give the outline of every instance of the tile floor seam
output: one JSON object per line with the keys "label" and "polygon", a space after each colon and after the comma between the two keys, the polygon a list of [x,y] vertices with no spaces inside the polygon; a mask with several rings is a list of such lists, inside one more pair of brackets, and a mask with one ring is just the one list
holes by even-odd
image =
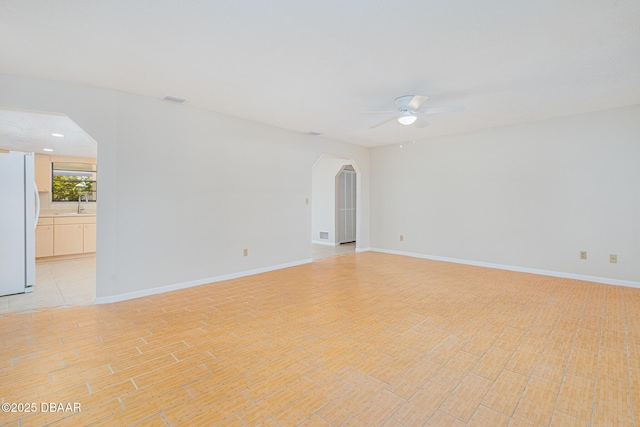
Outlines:
{"label": "tile floor seam", "polygon": [[385,390],[392,394],[403,401],[403,403],[396,408],[396,410],[392,412],[389,416],[384,422],[385,423],[390,422],[388,421],[393,420],[394,415],[410,400],[408,400],[394,392],[383,387],[382,390]]}
{"label": "tile floor seam", "polygon": [[371,402],[381,391],[386,389],[383,388],[383,389],[376,392],[373,396],[369,398],[363,403],[356,408],[348,417],[344,419],[342,423],[338,424],[339,426],[342,425],[351,419],[355,414],[359,413],[361,409],[367,406],[367,404]]}
{"label": "tile floor seam", "polygon": [[[560,386],[557,393],[552,412],[552,416],[550,422],[554,421],[553,420],[554,414],[556,410],[559,398],[564,385],[565,385],[564,380],[567,374],[568,363],[571,357],[571,356],[577,335],[577,327],[572,337],[570,349],[568,354],[565,360],[565,364],[563,372],[562,379],[560,382]],[[584,306],[581,312],[581,319],[584,312]],[[557,324],[557,321],[554,327],[554,331]],[[565,309],[566,311],[566,306]]]}
{"label": "tile floor seam", "polygon": [[[550,422],[554,423],[563,419],[568,422],[572,419],[580,419],[566,413],[566,407],[562,406],[562,410],[557,409],[560,405],[559,394],[562,389],[562,385],[569,384],[565,381],[572,380],[571,376],[575,374],[570,371],[568,362],[575,353],[576,357],[579,349],[576,345],[580,340],[580,344],[585,347],[585,353],[588,343],[596,341],[596,335],[597,337],[597,343],[592,347],[595,352],[595,364],[592,370],[601,376],[607,372],[611,371],[621,378],[619,385],[619,387],[614,384],[605,390],[605,389],[600,390],[599,394],[604,390],[604,394],[600,395],[608,401],[610,400],[608,392],[614,397],[613,403],[617,402],[621,391],[630,397],[623,396],[631,403],[633,403],[633,393],[630,393],[631,381],[633,378],[635,382],[635,373],[631,373],[631,365],[635,363],[631,358],[632,344],[632,340],[637,334],[638,327],[632,329],[637,316],[631,314],[633,310],[629,309],[631,298],[622,302],[621,297],[632,294],[630,293],[622,295],[619,290],[614,289],[597,285],[593,285],[585,284],[588,286],[592,286],[591,293],[591,297],[586,304],[588,293],[581,289],[580,293],[575,297],[571,296],[573,291],[578,289],[577,285],[573,282],[569,281],[555,281],[550,283],[551,286],[547,285],[541,286],[540,293],[545,295],[545,303],[535,312],[536,308],[536,304],[533,304],[529,296],[525,299],[524,297],[515,302],[517,305],[517,310],[508,310],[504,316],[498,316],[494,313],[500,311],[495,309],[490,305],[484,304],[481,298],[474,299],[476,306],[474,307],[469,306],[468,308],[478,310],[477,319],[485,319],[489,318],[486,314],[492,311],[495,321],[490,326],[486,321],[480,326],[476,325],[474,330],[474,325],[461,326],[464,325],[463,320],[457,313],[454,306],[443,308],[437,305],[440,303],[434,303],[435,299],[430,299],[431,305],[424,305],[424,310],[428,310],[433,309],[437,316],[443,316],[445,319],[453,315],[454,317],[448,324],[446,335],[447,336],[457,337],[461,343],[459,347],[450,357],[446,359],[447,364],[454,357],[461,354],[461,352],[466,352],[474,356],[474,362],[470,370],[470,371],[477,367],[484,354],[486,354],[486,350],[482,347],[486,345],[483,343],[474,348],[484,351],[481,355],[475,354],[477,350],[472,353],[470,353],[463,348],[475,337],[477,336],[482,329],[488,332],[497,329],[496,326],[503,326],[500,330],[500,335],[497,335],[493,332],[487,333],[482,335],[479,343],[484,341],[489,342],[489,347],[493,346],[492,336],[496,337],[503,335],[508,331],[507,327],[516,328],[511,330],[511,334],[507,337],[505,334],[503,343],[501,344],[510,346],[514,336],[522,334],[517,343],[508,360],[512,360],[513,356],[513,353],[519,349],[524,350],[523,346],[527,337],[531,337],[527,343],[535,345],[542,349],[546,349],[550,351],[557,351],[558,355],[563,357],[556,360],[562,359],[563,368],[560,372],[553,370],[548,370],[553,368],[555,359],[554,357],[542,359],[541,360],[542,352],[534,363],[534,371],[536,368],[540,371],[536,374],[530,373],[522,378],[518,377],[518,381],[525,385],[525,392],[529,386],[530,388],[533,378],[542,379],[549,381],[548,385],[538,389],[543,391],[554,382],[556,387],[558,387],[558,393],[556,393],[556,398],[553,404],[552,414]],[[73,340],[64,338],[65,347],[58,347],[58,345],[48,345],[49,341],[48,336],[66,337],[65,333],[58,333],[57,331],[69,329],[66,326],[61,329],[57,328],[56,331],[51,331],[53,335],[45,333],[36,333],[32,335],[31,331],[35,331],[34,326],[24,330],[31,334],[26,336],[30,339],[29,344],[36,353],[42,352],[41,356],[31,356],[24,359],[24,363],[32,363],[37,360],[44,360],[44,358],[51,358],[50,354],[57,354],[62,357],[61,362],[65,361],[63,368],[67,368],[67,362],[71,363],[72,358],[66,359],[71,356],[66,356],[63,352],[71,352],[68,354],[76,354],[77,358],[79,352],[84,357],[90,357],[91,352],[96,351],[95,349],[87,351],[91,346],[84,348],[81,342],[87,343],[86,340],[80,341],[75,339]],[[40,313],[35,312],[23,317],[18,324],[30,325],[41,324],[39,325],[54,324],[55,319],[59,318],[59,314],[53,313],[49,313],[44,316]],[[142,314],[148,313],[155,314],[163,313],[180,316],[181,314],[176,311],[169,308],[169,305],[167,305],[168,299],[163,297],[157,297],[156,299],[152,298],[145,298],[145,302],[152,303],[158,301],[162,304],[155,312],[151,311],[147,308],[138,309],[138,312]],[[281,320],[276,324],[288,324],[292,328],[298,328],[301,330],[310,326],[314,322],[312,321],[301,323],[292,321],[295,317],[294,313],[298,310],[297,306],[293,308],[289,307],[284,311]],[[384,292],[382,294],[381,299],[371,301],[365,298],[361,298],[357,303],[371,305],[377,312],[376,316],[386,316],[386,311],[382,307],[381,302],[390,295],[384,288]],[[535,313],[535,320],[540,322],[541,316],[545,317],[537,326],[549,331],[545,339],[541,341],[542,345],[534,344],[540,336],[538,331],[535,335],[531,335],[534,331],[534,321],[530,321],[531,317],[531,313]],[[409,307],[413,307],[410,309],[418,312],[418,309],[413,309],[414,303],[410,301],[411,296],[411,292],[401,290],[403,289],[397,286],[393,288],[401,292],[398,302],[391,302],[394,304],[403,304]],[[610,361],[617,361],[624,354],[627,359],[623,366],[615,363],[618,367],[621,366],[627,371],[623,373],[620,369],[616,369],[607,371],[607,366],[611,365]],[[117,315],[124,315],[128,312],[132,312],[133,308],[129,308],[124,303],[122,309],[112,310],[118,307],[115,306],[111,307],[111,310],[104,310],[108,307],[101,307],[100,310],[104,312],[110,311]],[[140,335],[144,335],[151,332],[147,330],[147,332],[142,332],[147,323],[139,318],[128,321],[138,329]],[[470,420],[478,413],[480,406],[483,406],[482,401],[487,397],[487,393],[492,389],[496,382],[496,380],[492,380],[491,387],[480,399],[480,403],[474,406]],[[576,363],[584,363],[578,372],[582,375],[586,375],[584,370],[590,366],[590,361],[594,357],[594,353],[591,353],[590,358],[586,359],[583,361],[577,360]],[[233,334],[240,339],[246,336],[246,329],[237,329],[238,325],[242,325],[241,321],[239,321],[231,329],[238,332]],[[322,331],[322,326],[316,328],[314,325],[314,330],[310,330],[307,339],[302,341],[308,343],[308,341]],[[74,320],[73,327],[81,329],[84,327],[91,327],[89,322],[79,320]],[[594,408],[596,399],[598,395],[596,393],[597,389],[595,386],[597,381],[593,380],[594,388],[591,390],[594,397],[591,402],[591,414],[593,415]],[[18,359],[12,356],[8,362],[0,361],[0,365],[7,367],[16,365]],[[554,319],[551,327],[547,326],[550,319],[552,319],[552,313],[560,307],[562,307],[562,312]],[[603,345],[614,348],[613,345],[618,345],[615,349],[621,350],[619,354],[607,353]],[[104,334],[104,341],[109,345],[115,345],[112,334]],[[416,361],[406,367],[400,368],[402,371],[400,375],[406,374],[411,367],[415,367],[418,362]],[[256,306],[257,309],[251,314],[259,318],[265,314],[266,312]],[[391,351],[391,353],[396,353],[397,351],[391,349],[391,347],[377,346],[370,346],[378,350]],[[625,408],[621,408],[617,415],[625,416],[629,415],[630,407]],[[172,327],[172,322],[158,317],[158,321],[162,320],[163,326],[168,328]],[[602,299],[599,300],[598,294],[608,294],[608,300],[606,304],[602,304]],[[324,323],[325,326],[330,325],[328,331],[335,331],[333,320],[330,320]],[[407,347],[416,351],[421,356],[421,360],[429,360],[423,352],[417,350],[411,346]],[[254,291],[250,295],[247,291],[246,295],[254,301],[250,304],[254,304],[258,297]],[[584,328],[590,332],[581,337],[578,333],[580,325]],[[524,392],[519,395],[513,411],[515,412],[518,406],[522,404],[521,400]],[[514,419],[514,413],[509,415],[504,413],[505,416],[513,418],[514,422],[518,419],[524,421],[526,418],[519,418],[523,415],[517,415]],[[188,314],[194,319],[198,317],[200,308],[194,310]],[[537,408],[536,401],[529,399],[528,405],[530,406],[529,410]],[[218,327],[225,324],[226,322],[214,321],[212,316],[211,325]],[[393,416],[397,415],[397,408],[387,420],[389,422],[394,423],[398,421],[393,418]],[[441,411],[438,413],[441,418],[437,418],[443,421],[443,414],[451,415],[444,412],[442,412],[442,402],[437,409]],[[514,374],[521,375],[506,368],[506,362],[499,372],[509,372]],[[448,302],[455,301],[464,302],[464,298],[455,297],[451,297]],[[105,324],[104,327],[118,327],[118,323],[109,321],[111,326]],[[542,366],[543,361],[545,367],[550,360],[552,363],[543,371],[539,370]],[[389,393],[394,393],[389,385],[385,385],[384,388]],[[496,307],[500,307],[507,299],[502,300],[498,300]],[[158,343],[159,337],[154,337],[150,340],[153,344]],[[320,418],[313,418],[309,423],[318,422],[322,422]],[[322,376],[314,375],[315,381],[323,382],[321,380]],[[593,314],[598,312],[597,307],[600,307],[601,316],[595,316]],[[369,347],[359,347],[358,353],[368,349]],[[559,378],[559,383],[554,380],[550,380],[544,377]],[[554,413],[557,413],[559,418],[555,422],[553,421]],[[342,307],[343,303],[339,300],[338,300],[336,307]],[[495,414],[501,414],[501,412],[489,407],[490,411],[495,411]],[[384,366],[384,363],[377,363],[369,366]],[[193,293],[189,294],[189,300],[198,301],[192,297]],[[578,326],[575,326],[576,319],[579,312],[579,316]],[[359,341],[356,340],[349,345],[356,346]],[[245,366],[256,366],[254,360],[254,363],[245,364]],[[562,287],[564,282],[569,284],[564,290]],[[79,311],[77,310],[71,313],[86,313],[86,311]],[[71,317],[63,314],[62,319],[68,319]],[[263,358],[267,365],[269,362],[270,358]],[[22,358],[24,354],[19,354],[15,352],[16,356]],[[222,367],[225,362],[223,359],[218,359],[218,362],[222,362]],[[610,413],[615,415],[615,409],[610,409]],[[575,304],[581,299],[582,300],[579,307]],[[438,371],[442,370],[442,365],[438,364]],[[141,355],[140,349],[136,347],[136,352]],[[562,339],[569,337],[571,338],[570,342]],[[335,377],[337,376],[332,376],[333,379],[337,381],[342,381]],[[611,333],[605,328],[611,326]],[[432,367],[428,364],[423,366],[423,368]],[[579,382],[578,384],[589,385],[585,382]],[[304,350],[307,348],[303,345],[299,347]],[[16,349],[20,348],[22,344],[15,346]],[[401,318],[396,318],[397,322],[401,322]],[[211,332],[214,328],[205,328]],[[327,360],[327,361],[333,359],[333,354]],[[616,331],[620,331],[620,336],[617,336]],[[495,366],[503,365],[500,361]],[[226,421],[233,424],[233,419]],[[588,312],[592,315],[585,317],[587,312]],[[157,332],[156,328],[152,328],[155,334]],[[406,286],[415,286],[409,283],[408,282]],[[344,316],[345,312],[341,312],[340,316]],[[363,320],[371,318],[363,316]],[[577,378],[581,378],[579,374],[574,376]],[[454,386],[459,387],[460,381]],[[620,319],[623,314],[626,319]],[[510,319],[506,324],[505,321],[506,318]],[[140,337],[138,342],[144,342]],[[382,402],[385,400],[381,398],[378,402]],[[620,339],[624,335],[624,342]],[[520,326],[527,324],[526,328]],[[593,424],[596,422],[592,421],[588,424]],[[77,341],[79,346],[74,346]],[[225,352],[231,350],[225,348]],[[602,416],[601,410],[598,416]],[[163,422],[167,423],[163,416]],[[629,418],[633,422],[635,418]],[[442,300],[443,304],[448,301]],[[269,282],[264,279],[265,284]],[[399,334],[406,336],[406,330],[404,334]],[[132,378],[132,384],[136,384],[135,383]],[[163,303],[166,309],[162,308]],[[153,421],[160,421],[158,418]],[[592,308],[596,308],[595,313]],[[550,344],[554,344],[556,346],[550,346]],[[431,374],[430,378],[432,378],[434,374]],[[246,402],[250,405],[250,400]],[[453,417],[448,420],[453,421]],[[268,287],[273,285],[264,285]],[[312,310],[307,312],[311,314]],[[244,317],[248,319],[249,315]],[[317,316],[313,316],[312,318],[317,318]],[[573,365],[579,367],[582,365]],[[620,375],[625,373],[624,377]],[[633,417],[633,412],[631,412],[631,416]],[[24,365],[21,363],[22,366],[27,366],[29,365]],[[525,305],[524,301],[528,301]],[[41,327],[39,331],[43,331]],[[394,330],[402,330],[397,328]],[[81,330],[79,334],[83,334]],[[323,338],[327,335],[323,334]],[[469,375],[468,371],[465,375]],[[505,378],[513,378],[508,376]],[[341,378],[345,379],[348,377],[343,377]],[[242,399],[238,398],[238,402]],[[405,398],[402,402],[406,402]],[[313,353],[306,352],[310,354],[315,354]],[[134,386],[137,390],[137,385]],[[340,263],[343,261],[336,261]],[[346,263],[349,264],[351,260]],[[231,359],[226,358],[227,361]],[[385,360],[379,359],[383,362]],[[600,334],[596,333],[597,330]],[[398,345],[401,344],[400,340]],[[433,416],[432,413],[430,420]],[[442,354],[447,354],[443,352]],[[603,362],[599,364],[602,360]],[[330,401],[334,402],[335,400]]]}
{"label": "tile floor seam", "polygon": [[[517,402],[512,413],[513,414],[507,414],[499,410],[492,407],[488,406],[487,407],[494,411],[504,415],[510,418],[512,418],[515,414],[515,410],[517,407]],[[515,374],[524,376],[525,375],[519,374],[509,370],[509,372],[515,373]],[[492,386],[487,393],[489,393],[493,387],[493,384]],[[479,405],[477,406],[482,406],[482,400]],[[523,389],[523,391],[521,394],[525,391]]]}
{"label": "tile floor seam", "polygon": [[[188,416],[176,422],[176,426],[181,425],[189,425],[191,419],[194,418],[216,406],[229,400],[236,395],[241,395],[241,392],[230,396],[227,396],[221,400],[216,402],[212,404],[209,404],[203,407],[198,407],[199,411],[190,413]],[[230,415],[228,418],[235,416],[239,416],[240,412],[247,408],[243,408],[237,412]],[[167,409],[172,409],[177,407],[181,404],[177,404],[164,409],[163,409],[162,413]],[[191,402],[191,400],[188,400],[183,403]],[[167,423],[170,425],[172,423]]]}
{"label": "tile floor seam", "polygon": [[[512,419],[514,415],[516,415],[519,406],[521,402],[522,398],[525,394],[529,386],[530,382],[534,375],[535,366],[531,370],[530,374],[525,376],[528,378],[525,386],[520,394],[516,403],[513,410],[513,414],[506,414]],[[505,365],[504,370],[513,357],[515,353],[519,348],[522,342],[531,329],[531,326],[527,329],[527,334],[524,335],[522,339],[518,345],[513,351],[511,356]],[[531,323],[531,325],[535,324],[542,314],[544,307],[542,307],[536,316]],[[544,350],[541,351],[537,361],[535,365],[539,363],[541,357]],[[519,373],[509,370],[509,371],[514,373],[519,374]],[[550,332],[547,341],[551,334]]]}
{"label": "tile floor seam", "polygon": [[[562,392],[562,388],[564,385],[564,380],[567,374],[567,369],[569,366],[569,361],[575,349],[575,343],[578,337],[578,331],[582,322],[587,306],[587,301],[588,293],[587,293],[581,307],[580,314],[580,320],[576,326],[575,331],[573,335],[573,339],[571,343],[571,349],[568,356],[559,390],[558,391],[558,398],[560,398],[560,392]],[[556,398],[556,402],[554,406],[554,413],[557,409],[558,401]],[[589,425],[592,425],[593,421],[593,414],[589,420]],[[566,414],[574,418],[579,419],[570,414]],[[576,374],[575,376],[582,378]],[[595,388],[594,390],[594,398],[595,396]],[[592,403],[592,411],[593,409],[593,401]],[[558,412],[566,413],[562,411],[558,411]],[[553,421],[553,417],[551,420]]]}
{"label": "tile floor seam", "polygon": [[[460,385],[464,379],[465,378],[472,373],[473,369],[479,364],[482,359],[482,357],[478,357],[478,359],[469,370],[465,375],[465,376],[461,378],[459,382],[455,385],[453,389],[449,395],[455,391]],[[482,402],[493,386],[493,385],[489,387],[476,407],[473,412],[475,413],[480,405],[482,404]],[[437,413],[437,411],[441,411],[457,419],[454,415],[450,414],[446,411],[442,409],[441,408],[441,407],[447,399],[445,398],[440,404],[436,410]],[[444,369],[444,364],[438,371],[434,372],[434,373],[431,377],[435,376],[440,370],[440,369]],[[479,377],[484,378],[482,375],[472,374]],[[435,414],[435,412],[428,418],[431,419]],[[471,338],[465,342],[465,346],[471,339]],[[464,346],[458,351],[463,352],[465,351],[461,349],[465,347]],[[477,356],[471,353],[467,353],[468,354],[472,354],[473,356]],[[487,378],[486,379],[490,381],[492,380],[488,378]],[[473,413],[470,419],[473,418]],[[495,383],[495,380],[492,382]],[[459,420],[463,422],[465,421]],[[505,365],[506,367],[506,362]]]}
{"label": "tile floor seam", "polygon": [[129,426],[134,427],[137,425],[141,424],[143,422],[152,418],[156,416],[160,416],[165,422],[166,425],[168,425],[164,419],[161,414],[161,411],[158,412],[153,414],[147,417],[142,420],[134,422],[133,424],[129,424]]}
{"label": "tile floor seam", "polygon": [[[269,418],[271,418],[285,409],[291,406],[296,402],[301,399],[309,393],[321,387],[321,385],[311,378],[310,379],[307,375],[303,375],[299,378],[306,378],[315,383],[319,386],[311,390],[300,396],[293,401],[283,407],[280,407],[278,411],[273,413]],[[289,384],[285,384],[285,385],[255,401],[245,396],[248,400],[254,403],[258,403],[274,395],[280,391],[285,389]],[[240,413],[244,411],[242,408],[236,415],[244,422],[247,422],[241,417]],[[266,419],[264,420],[260,420],[260,424],[267,420]],[[238,394],[242,394],[242,390],[241,392]],[[263,381],[267,379],[265,378]]]}
{"label": "tile floor seam", "polygon": [[[311,414],[306,418],[305,419],[307,419],[315,415],[321,418],[323,418],[319,413],[320,411],[332,403],[336,401],[341,397],[350,391],[353,387],[349,386],[350,385],[334,377],[331,378],[334,379],[334,380],[349,387],[349,388],[343,391],[340,395],[335,397],[329,401],[327,402],[321,407]],[[300,423],[305,420],[303,419],[297,424],[301,424]],[[310,394],[313,390],[309,392]]]}
{"label": "tile floor seam", "polygon": [[316,413],[317,418],[318,417],[332,427],[337,427],[332,423],[328,421],[328,420],[319,414]]}
{"label": "tile floor seam", "polygon": [[[497,380],[496,376],[496,380],[493,380],[491,385],[483,395],[479,402],[475,408],[468,421],[465,422],[462,420],[465,424],[465,425],[469,423],[473,418],[473,417],[482,404],[482,403],[490,391]],[[499,413],[500,413],[500,411],[494,410],[495,411]],[[450,414],[448,414],[452,416],[454,415]]]}
{"label": "tile floor seam", "polygon": [[[597,359],[593,391],[592,407],[591,422],[592,426],[595,419],[595,410],[597,394],[598,380],[599,376],[598,374],[600,362],[602,335],[603,326],[601,322],[598,344]],[[600,318],[603,318],[605,313],[605,305],[603,304],[601,309]]]}
{"label": "tile floor seam", "polygon": [[162,419],[163,419],[167,426],[172,427],[168,420],[166,419],[164,414],[164,410],[161,410],[159,413]]}
{"label": "tile floor seam", "polygon": [[[448,412],[444,410],[439,407],[429,419],[427,422],[428,423],[435,415],[438,411],[442,411],[441,412],[446,414],[459,421],[466,425],[471,419],[473,415],[468,419],[470,420],[466,422],[463,420],[454,415],[453,415]],[[473,413],[475,413],[477,409],[477,407],[475,408]]]}
{"label": "tile floor seam", "polygon": [[[590,425],[592,425],[592,421],[587,421],[573,415],[561,410],[554,410],[554,415],[556,411],[557,412],[561,413],[573,419],[577,420],[581,423],[587,423]],[[553,421],[553,416],[552,418],[552,423]]]}

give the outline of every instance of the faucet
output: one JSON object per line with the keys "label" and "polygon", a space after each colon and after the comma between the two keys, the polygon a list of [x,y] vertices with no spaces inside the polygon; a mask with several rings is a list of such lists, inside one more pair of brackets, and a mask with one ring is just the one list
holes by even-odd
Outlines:
{"label": "faucet", "polygon": [[82,200],[84,197],[84,202],[87,203],[88,201],[88,196],[85,194],[80,194],[78,198],[78,214],[83,213],[81,212],[85,209],[82,204]]}

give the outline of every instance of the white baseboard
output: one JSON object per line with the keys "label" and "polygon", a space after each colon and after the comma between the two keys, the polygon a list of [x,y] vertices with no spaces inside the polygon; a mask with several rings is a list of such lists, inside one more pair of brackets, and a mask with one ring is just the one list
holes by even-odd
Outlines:
{"label": "white baseboard", "polygon": [[311,263],[313,259],[306,259],[304,260],[281,264],[267,267],[213,277],[175,284],[121,294],[112,296],[102,297],[96,297],[95,302],[96,305],[110,303],[143,297],[166,292],[217,282],[258,274],[267,272],[296,266]]}
{"label": "white baseboard", "polygon": [[340,245],[339,244],[332,242],[322,240],[312,240],[312,243],[322,245],[335,247]]}
{"label": "white baseboard", "polygon": [[356,246],[355,251],[357,253],[370,251],[372,249],[368,248],[357,248]]}
{"label": "white baseboard", "polygon": [[563,278],[567,278],[585,281],[607,284],[636,288],[640,288],[640,282],[629,281],[602,277],[582,275],[578,274],[545,270],[514,266],[482,262],[430,255],[400,251],[375,248],[370,248],[371,251],[399,255],[432,260],[484,267],[505,270],[535,274]]}

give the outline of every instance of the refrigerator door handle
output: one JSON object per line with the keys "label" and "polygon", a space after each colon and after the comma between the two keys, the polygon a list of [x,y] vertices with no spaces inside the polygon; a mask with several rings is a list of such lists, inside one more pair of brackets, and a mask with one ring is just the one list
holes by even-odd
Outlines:
{"label": "refrigerator door handle", "polygon": [[40,205],[39,194],[36,182],[34,180],[34,188],[36,207],[34,229],[37,227],[37,224],[39,220],[40,212]]}

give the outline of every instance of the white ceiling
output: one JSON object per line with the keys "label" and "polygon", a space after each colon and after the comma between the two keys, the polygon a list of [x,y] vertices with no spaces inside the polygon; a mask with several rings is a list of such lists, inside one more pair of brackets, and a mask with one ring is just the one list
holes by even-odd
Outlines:
{"label": "white ceiling", "polygon": [[[97,142],[67,116],[62,114],[27,111],[0,109],[0,149],[31,152],[64,156],[71,156],[89,158],[97,158]],[[53,133],[63,135],[62,137],[52,136]],[[43,151],[50,148],[51,152]]]}
{"label": "white ceiling", "polygon": [[[61,1],[39,0],[2,0],[0,10],[0,72],[107,88],[158,98],[169,95],[188,99],[186,104],[301,132],[318,131],[331,138],[367,146],[378,146],[636,104],[640,104],[640,0],[387,0],[257,0],[249,1],[157,0]],[[428,116],[430,126],[422,129],[403,127],[393,122],[375,129],[368,129],[382,118],[360,114],[363,110],[394,109],[393,98],[411,93],[430,96],[425,106],[461,105],[466,112]]]}

